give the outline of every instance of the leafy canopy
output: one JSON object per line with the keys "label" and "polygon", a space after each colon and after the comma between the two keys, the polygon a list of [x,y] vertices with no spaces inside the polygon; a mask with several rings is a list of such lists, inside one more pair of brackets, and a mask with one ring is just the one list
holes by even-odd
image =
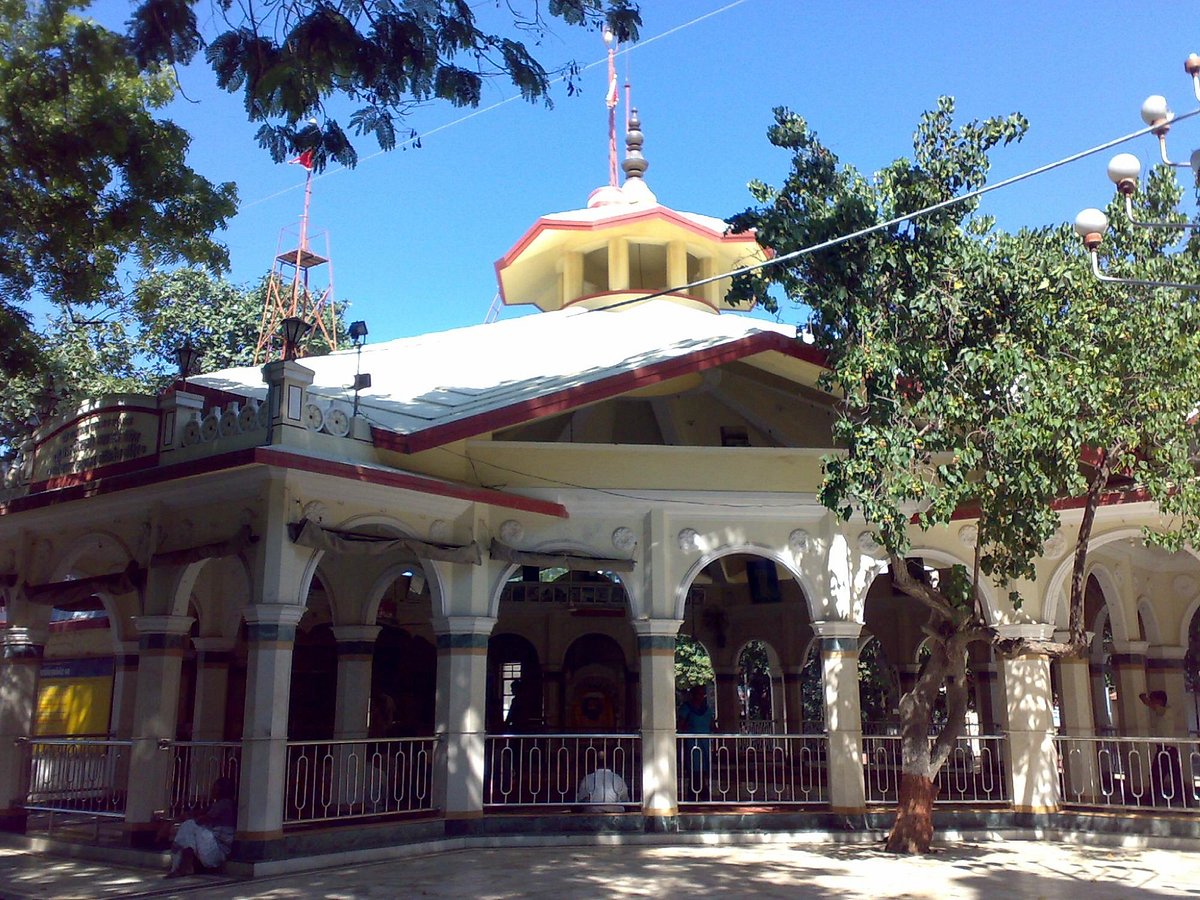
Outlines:
{"label": "leafy canopy", "polygon": [[122,297],[119,276],[126,266],[155,267],[190,263],[220,270],[226,263],[225,249],[210,236],[235,213],[235,187],[211,184],[186,165],[187,133],[154,114],[174,97],[176,84],[172,71],[157,64],[142,72],[130,54],[124,38],[74,14],[81,4],[53,0],[43,3],[0,0],[0,166],[6,175],[0,182],[0,374],[30,370],[37,352],[25,307],[33,291],[66,306],[112,303]]}
{"label": "leafy canopy", "polygon": [[[382,150],[395,148],[399,124],[414,106],[437,99],[461,107],[478,107],[486,79],[506,78],[525,100],[550,102],[551,76],[523,41],[481,23],[476,6],[457,0],[273,0],[250,7],[236,7],[228,0],[143,0],[134,8],[129,31],[141,65],[187,63],[205,45],[195,8],[207,6],[220,29],[207,45],[205,54],[222,89],[242,94],[249,121],[263,123],[257,137],[277,162],[304,150],[312,150],[318,170],[331,160],[352,167],[358,157],[349,137],[330,109],[331,101],[344,98],[354,107],[347,124],[357,136],[373,134]],[[605,27],[621,42],[636,40],[641,17],[633,0],[549,0],[545,15],[571,26]],[[512,31],[540,43],[549,25],[538,3],[524,9],[510,3],[499,12]],[[568,66],[568,79],[577,71]]]}
{"label": "leafy canopy", "polygon": [[[1200,344],[1195,298],[1174,291],[1117,288],[1094,280],[1077,239],[1065,227],[1005,233],[967,201],[826,251],[810,254],[741,282],[737,290],[766,300],[770,282],[811,311],[815,340],[828,356],[827,386],[843,398],[834,438],[845,452],[826,458],[821,500],[845,519],[857,512],[875,527],[881,544],[895,560],[909,552],[911,523],[933,527],[962,511],[978,515],[981,570],[1004,584],[1033,574],[1033,561],[1058,525],[1060,501],[1087,494],[1101,458],[1112,473],[1106,487],[1137,485],[1150,493],[1177,525],[1194,522],[1197,500],[1188,421],[1200,396],[1200,374],[1194,364]],[[983,186],[991,150],[1022,137],[1028,124],[1019,114],[954,125],[954,101],[943,97],[915,131],[913,158],[898,159],[871,178],[840,162],[798,115],[780,108],[768,138],[792,154],[791,170],[780,188],[751,183],[756,206],[730,219],[735,230],[756,229],[760,242],[781,252],[814,245]],[[1196,281],[1196,256],[1172,254],[1175,233],[1117,226],[1107,249],[1116,270]],[[1168,171],[1155,171],[1138,203],[1148,219],[1175,215],[1181,192]],[[942,584],[941,592],[954,606],[971,604],[971,580],[960,576]],[[1178,542],[1190,527],[1164,539]]]}

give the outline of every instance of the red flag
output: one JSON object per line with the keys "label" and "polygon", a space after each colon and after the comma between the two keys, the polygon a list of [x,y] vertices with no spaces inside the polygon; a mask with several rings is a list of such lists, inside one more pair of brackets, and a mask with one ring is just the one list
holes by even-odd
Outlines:
{"label": "red flag", "polygon": [[314,155],[313,150],[309,149],[302,152],[299,156],[294,159],[289,161],[289,164],[299,164],[309,171],[313,170],[313,159]]}

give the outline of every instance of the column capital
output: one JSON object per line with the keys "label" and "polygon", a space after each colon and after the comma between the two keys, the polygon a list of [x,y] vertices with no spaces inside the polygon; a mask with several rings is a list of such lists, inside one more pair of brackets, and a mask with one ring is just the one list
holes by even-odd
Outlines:
{"label": "column capital", "polygon": [[1113,640],[1113,654],[1136,655],[1143,656],[1147,655],[1150,646],[1148,641],[1129,641]]}
{"label": "column capital", "polygon": [[[1054,640],[1061,643],[1068,643],[1071,639],[1070,631],[1067,629],[1055,629],[1053,637]],[[1087,646],[1091,646],[1095,636],[1095,631],[1085,631],[1084,635]]]}
{"label": "column capital", "polygon": [[296,626],[302,618],[305,611],[305,607],[292,604],[268,603],[247,605],[243,612],[243,618],[249,626],[267,625],[286,626]]}
{"label": "column capital", "polygon": [[683,620],[674,618],[639,618],[632,622],[635,632],[639,637],[646,636],[657,636],[670,637],[673,641],[677,636]]}
{"label": "column capital", "polygon": [[152,615],[134,617],[135,630],[140,637],[152,634],[179,636],[186,636],[195,620],[192,616]]}
{"label": "column capital", "polygon": [[471,634],[489,636],[497,623],[496,617],[483,616],[457,615],[459,616],[435,616],[432,623],[435,634],[442,635]]}
{"label": "column capital", "polygon": [[210,636],[206,637],[196,637],[192,638],[192,643],[197,652],[204,653],[226,653],[232,651],[236,643],[235,639],[223,637],[217,637]]}
{"label": "column capital", "polygon": [[0,632],[0,645],[7,649],[12,648],[32,646],[41,648],[45,646],[48,638],[48,631],[43,628],[31,628],[23,626],[11,626]]}
{"label": "column capital", "polygon": [[1188,648],[1183,646],[1165,645],[1150,645],[1147,652],[1149,658],[1153,659],[1168,660],[1183,660],[1186,656]]}
{"label": "column capital", "polygon": [[335,625],[330,628],[337,644],[350,643],[358,644],[365,643],[373,643],[376,639],[381,630],[381,626],[375,625]]}
{"label": "column capital", "polygon": [[1000,638],[1004,640],[1029,640],[1040,641],[1053,639],[1055,630],[1053,624],[1037,623],[1013,623],[994,626],[995,630]]}
{"label": "column capital", "polygon": [[863,627],[862,623],[844,620],[811,621],[810,626],[815,636],[821,639],[858,639]]}

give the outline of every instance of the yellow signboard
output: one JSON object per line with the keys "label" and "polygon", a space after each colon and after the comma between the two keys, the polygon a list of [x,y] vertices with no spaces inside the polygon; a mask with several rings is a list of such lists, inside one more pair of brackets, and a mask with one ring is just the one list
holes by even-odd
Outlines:
{"label": "yellow signboard", "polygon": [[35,733],[40,736],[104,735],[108,733],[113,689],[113,667],[111,658],[75,660],[55,660],[43,662],[40,677]]}

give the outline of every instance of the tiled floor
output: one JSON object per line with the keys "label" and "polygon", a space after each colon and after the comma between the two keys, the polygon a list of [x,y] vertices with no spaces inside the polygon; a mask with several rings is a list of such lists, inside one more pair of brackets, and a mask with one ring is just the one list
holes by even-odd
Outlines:
{"label": "tiled floor", "polygon": [[869,897],[942,898],[1085,898],[1089,900],[1200,896],[1200,851],[1088,847],[1046,842],[1002,841],[948,846],[925,858],[896,858],[864,845],[637,846],[474,849],[240,882],[215,876],[163,881],[160,873],[34,856],[18,851],[0,851],[0,897],[14,898],[194,896],[208,898],[530,898],[649,897],[864,898]]}

